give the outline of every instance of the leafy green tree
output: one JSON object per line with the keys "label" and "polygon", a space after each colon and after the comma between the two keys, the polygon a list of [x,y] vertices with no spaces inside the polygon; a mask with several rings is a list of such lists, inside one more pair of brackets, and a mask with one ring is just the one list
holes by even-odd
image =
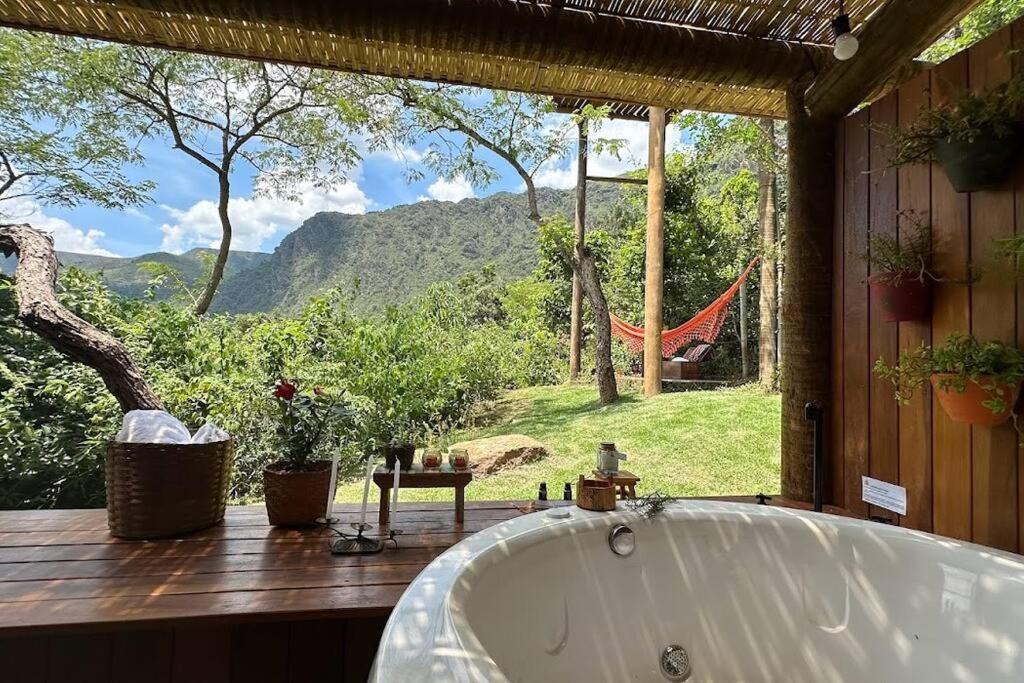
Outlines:
{"label": "leafy green tree", "polygon": [[931,62],[938,63],[958,53],[1010,23],[1024,14],[1024,0],[985,0],[969,13],[939,40],[921,55],[921,59]]}
{"label": "leafy green tree", "polygon": [[116,48],[94,45],[73,60],[65,59],[61,46],[63,39],[40,33],[2,29],[0,33],[0,215],[16,218],[18,210],[28,202],[69,206],[85,202],[116,209],[145,202],[151,183],[130,181],[124,167],[141,161],[140,154],[125,141],[127,122],[122,112],[102,108],[103,84],[93,76],[95,70],[116,58]]}
{"label": "leafy green tree", "polygon": [[[350,98],[350,79],[336,72],[142,48],[118,48],[117,58],[98,64],[89,76],[106,84],[109,94],[109,111],[119,111],[132,116],[137,133],[144,137],[159,135],[210,173],[216,182],[218,215],[222,233],[218,253],[205,288],[194,307],[197,314],[206,313],[222,280],[232,240],[230,208],[232,172],[241,164],[254,173],[256,192],[294,199],[303,187],[327,188],[345,179],[347,171],[359,160],[359,154],[348,134],[365,122],[365,111]],[[67,59],[82,59],[95,49],[93,43],[67,42]]]}

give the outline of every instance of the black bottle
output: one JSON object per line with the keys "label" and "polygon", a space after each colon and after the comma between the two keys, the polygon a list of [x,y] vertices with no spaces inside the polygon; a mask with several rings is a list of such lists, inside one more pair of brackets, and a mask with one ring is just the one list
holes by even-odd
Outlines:
{"label": "black bottle", "polygon": [[566,482],[564,486],[563,495],[563,501],[569,501],[573,500],[572,493],[572,488],[571,483]]}
{"label": "black bottle", "polygon": [[548,501],[548,494],[547,489],[546,482],[541,482],[539,487],[538,496],[538,501]]}

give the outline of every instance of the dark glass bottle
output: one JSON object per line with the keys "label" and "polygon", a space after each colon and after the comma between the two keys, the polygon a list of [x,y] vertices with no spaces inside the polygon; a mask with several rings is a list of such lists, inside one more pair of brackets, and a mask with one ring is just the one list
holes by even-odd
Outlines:
{"label": "dark glass bottle", "polygon": [[541,482],[539,487],[538,496],[538,501],[548,501],[548,494],[546,482]]}
{"label": "dark glass bottle", "polygon": [[572,493],[572,488],[571,483],[566,482],[564,486],[563,495],[563,500],[568,501],[573,500]]}

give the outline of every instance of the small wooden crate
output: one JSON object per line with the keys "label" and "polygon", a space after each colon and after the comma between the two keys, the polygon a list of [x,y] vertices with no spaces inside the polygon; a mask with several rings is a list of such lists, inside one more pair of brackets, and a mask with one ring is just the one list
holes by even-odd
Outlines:
{"label": "small wooden crate", "polygon": [[615,486],[609,481],[598,479],[586,479],[580,474],[577,489],[577,507],[593,511],[610,511],[615,509],[616,503],[616,497]]}

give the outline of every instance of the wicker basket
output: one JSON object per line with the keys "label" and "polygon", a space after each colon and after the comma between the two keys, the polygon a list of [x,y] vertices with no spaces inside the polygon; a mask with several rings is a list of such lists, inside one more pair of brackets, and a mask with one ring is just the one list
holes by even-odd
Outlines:
{"label": "wicker basket", "polygon": [[156,538],[177,535],[210,527],[223,519],[233,459],[233,441],[203,444],[146,444],[111,442],[107,446],[105,474],[109,530],[114,536],[138,539]]}

